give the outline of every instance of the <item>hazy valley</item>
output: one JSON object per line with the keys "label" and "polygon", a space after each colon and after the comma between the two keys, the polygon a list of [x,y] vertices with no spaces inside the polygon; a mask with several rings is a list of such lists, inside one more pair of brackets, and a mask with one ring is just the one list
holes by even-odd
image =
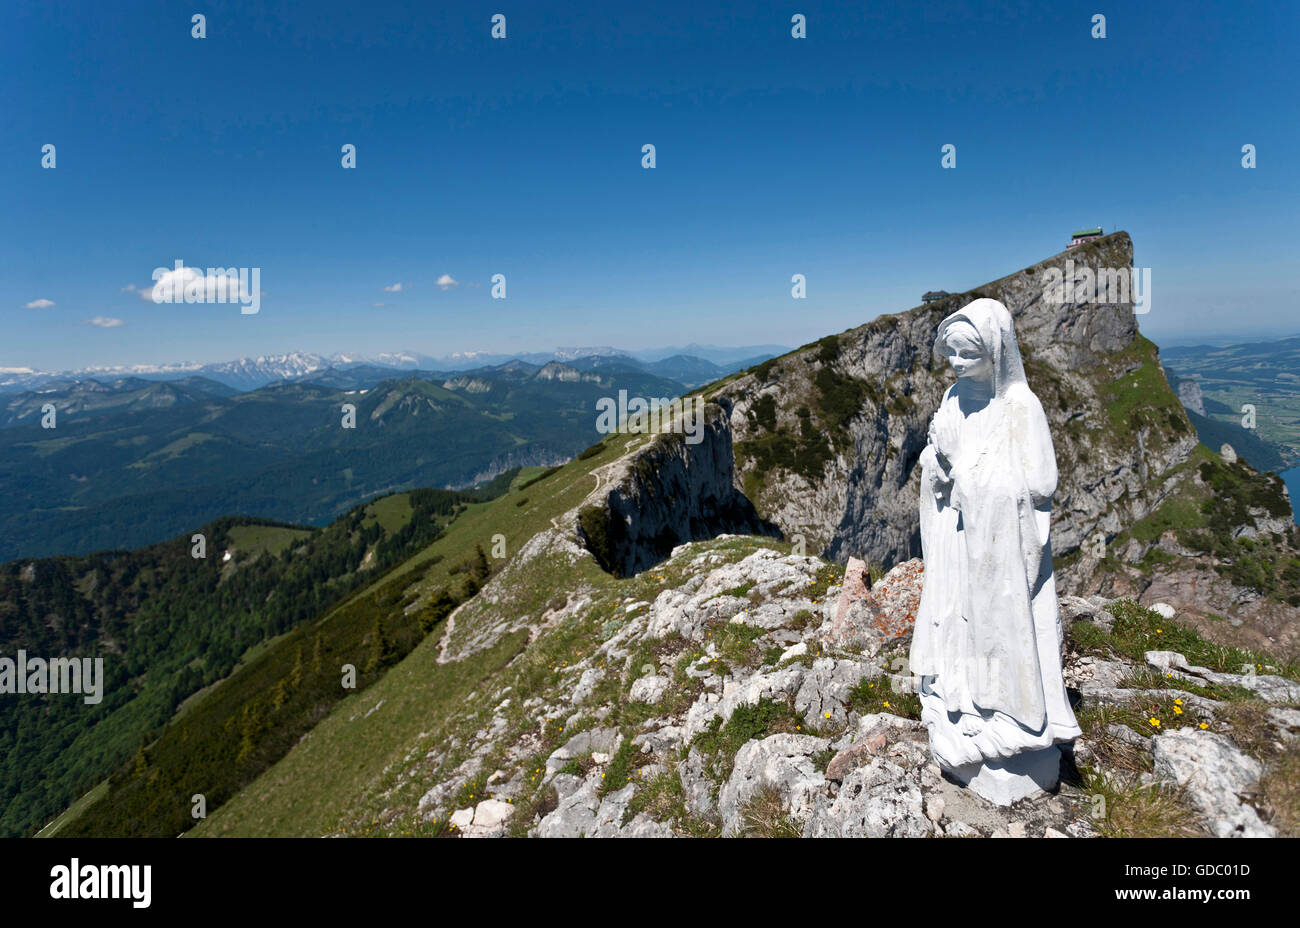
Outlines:
{"label": "hazy valley", "polygon": [[[595,401],[626,389],[632,396],[671,397],[732,370],[697,357],[672,356],[650,364],[610,353],[537,364],[521,360],[458,372],[400,370],[372,365],[328,366],[244,392],[199,374],[163,381],[142,379],[54,381],[0,400],[0,560],[135,546],[156,541],[220,516],[240,515],[320,525],[375,495],[418,487],[460,488],[481,484],[512,468],[559,464],[597,439]],[[351,428],[345,426],[345,404],[356,409]],[[54,428],[43,427],[48,408],[55,409]]]}

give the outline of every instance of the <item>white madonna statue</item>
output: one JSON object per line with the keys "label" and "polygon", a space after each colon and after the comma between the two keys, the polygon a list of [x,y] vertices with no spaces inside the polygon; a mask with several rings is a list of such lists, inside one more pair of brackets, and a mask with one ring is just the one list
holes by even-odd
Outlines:
{"label": "white madonna statue", "polygon": [[982,796],[1002,806],[1056,787],[1059,778],[1060,745],[1081,735],[1067,698],[1060,661],[1061,630],[1049,538],[1051,499],[1057,484],[1057,469],[1047,418],[1025,378],[1010,312],[996,300],[978,299],[941,321],[934,347],[958,374],[931,422],[928,445],[921,455],[920,523],[925,571],[910,656],[911,670],[920,680],[919,694],[933,754],[942,768]]}

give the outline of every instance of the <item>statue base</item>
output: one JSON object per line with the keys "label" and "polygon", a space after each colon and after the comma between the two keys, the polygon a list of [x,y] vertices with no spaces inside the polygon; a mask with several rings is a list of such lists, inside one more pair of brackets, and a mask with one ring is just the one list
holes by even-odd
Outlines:
{"label": "statue base", "polygon": [[947,767],[942,768],[978,795],[999,806],[1007,806],[1019,800],[1046,794],[1058,787],[1061,755],[1059,747],[1053,746],[1045,749],[1023,752],[1005,760],[976,763],[953,768]]}

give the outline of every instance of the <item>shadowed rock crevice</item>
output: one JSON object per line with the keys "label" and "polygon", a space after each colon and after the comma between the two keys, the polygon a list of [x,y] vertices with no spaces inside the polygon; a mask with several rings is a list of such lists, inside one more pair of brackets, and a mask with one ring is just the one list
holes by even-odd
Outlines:
{"label": "shadowed rock crevice", "polygon": [[669,432],[661,435],[629,457],[597,500],[579,509],[577,538],[591,552],[603,569],[620,577],[635,574],[667,558],[675,547],[686,542],[704,540],[723,534],[746,534],[780,538],[780,529],[758,515],[748,498],[735,485],[731,431],[726,412],[716,404],[706,404],[700,442],[689,443],[685,434]]}

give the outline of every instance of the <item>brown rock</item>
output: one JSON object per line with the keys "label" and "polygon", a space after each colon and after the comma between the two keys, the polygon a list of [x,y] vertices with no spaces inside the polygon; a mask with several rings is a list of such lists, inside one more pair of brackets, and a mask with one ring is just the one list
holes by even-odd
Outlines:
{"label": "brown rock", "polygon": [[865,578],[865,565],[855,559],[851,560],[835,615],[821,630],[821,640],[827,645],[841,647],[860,647],[873,640],[877,642],[907,637],[911,633],[920,599],[924,575],[923,562],[918,558],[898,564],[872,586],[866,586],[867,581],[849,580],[855,565],[860,565],[861,575]]}
{"label": "brown rock", "polygon": [[851,604],[866,597],[871,586],[869,574],[864,561],[858,558],[850,557],[847,564],[843,582],[835,611],[835,617],[837,622],[842,620]]}
{"label": "brown rock", "polygon": [[825,775],[828,780],[840,782],[855,769],[869,761],[871,757],[883,751],[887,743],[887,726],[879,725],[848,747],[836,754],[827,767]]}

